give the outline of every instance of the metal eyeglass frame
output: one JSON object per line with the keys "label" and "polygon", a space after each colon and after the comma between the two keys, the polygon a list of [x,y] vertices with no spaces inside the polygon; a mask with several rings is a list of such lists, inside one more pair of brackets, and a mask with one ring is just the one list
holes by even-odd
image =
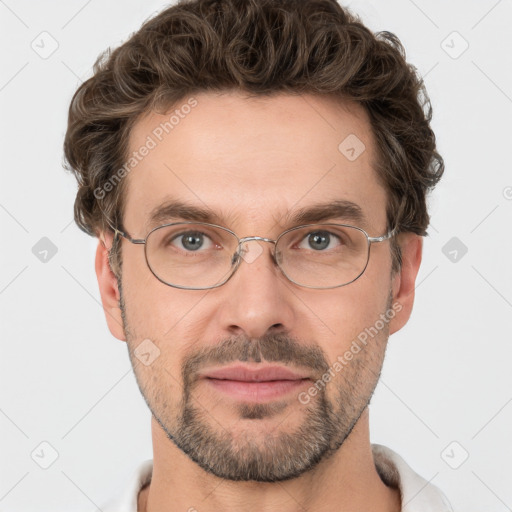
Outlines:
{"label": "metal eyeglass frame", "polygon": [[[395,227],[384,235],[377,237],[372,237],[363,229],[352,225],[335,223],[325,223],[307,224],[293,227],[286,230],[278,236],[276,240],[258,236],[252,236],[240,238],[231,229],[218,225],[209,223],[190,221],[182,221],[158,226],[150,230],[144,239],[135,239],[129,235],[126,231],[122,231],[109,224],[114,233],[114,238],[119,235],[133,244],[144,245],[144,251],[146,263],[153,275],[162,283],[172,287],[190,290],[203,290],[216,288],[221,286],[227,282],[235,273],[239,267],[242,258],[240,249],[243,243],[248,241],[255,240],[272,243],[274,244],[274,250],[271,254],[273,261],[277,265],[281,272],[288,280],[297,285],[302,287],[316,289],[330,289],[345,286],[357,280],[365,271],[368,265],[370,256],[370,248],[372,243],[378,243],[392,238],[396,234],[397,230]],[[200,288],[177,285],[166,282],[155,273],[149,262],[147,254],[147,246],[146,242],[149,237],[154,231],[170,226],[190,224],[208,226],[222,229],[232,234],[238,241],[238,247],[232,259],[232,270],[226,279],[219,283],[208,287],[200,287]],[[363,233],[367,239],[367,253],[366,264],[360,273],[353,279],[346,283],[329,287],[318,287],[305,285],[298,283],[289,277],[282,268],[275,256],[275,248],[280,238],[289,232],[307,227],[315,227],[317,226],[335,226],[353,228]]]}

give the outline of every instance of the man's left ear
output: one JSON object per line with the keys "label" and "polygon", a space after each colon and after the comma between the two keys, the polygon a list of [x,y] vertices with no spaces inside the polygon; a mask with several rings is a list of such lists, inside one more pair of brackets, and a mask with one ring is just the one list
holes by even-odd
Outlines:
{"label": "man's left ear", "polygon": [[402,233],[398,235],[398,243],[401,249],[402,261],[402,265],[400,270],[393,275],[392,280],[393,299],[392,306],[396,314],[390,321],[389,325],[391,334],[401,329],[407,322],[412,311],[415,294],[415,284],[422,257],[422,248],[423,242],[422,237],[413,233]]}

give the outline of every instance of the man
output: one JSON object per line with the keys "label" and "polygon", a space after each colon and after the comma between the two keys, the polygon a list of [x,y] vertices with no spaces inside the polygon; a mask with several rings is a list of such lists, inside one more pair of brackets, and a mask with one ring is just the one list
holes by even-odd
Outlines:
{"label": "man", "polygon": [[108,326],[115,337],[126,342],[139,387],[152,413],[153,460],[141,465],[126,492],[106,510],[121,512],[196,511],[200,512],[257,511],[451,511],[441,491],[418,476],[393,450],[370,444],[368,404],[379,378],[389,335],[399,330],[409,319],[427,224],[426,195],[442,176],[443,161],[436,151],[428,97],[414,69],[406,63],[400,43],[391,33],[373,34],[333,0],[191,0],[168,8],[146,23],[131,39],[96,63],[94,76],[81,86],[71,102],[64,154],[79,183],[74,215],[79,226],[99,239],[95,266]]}

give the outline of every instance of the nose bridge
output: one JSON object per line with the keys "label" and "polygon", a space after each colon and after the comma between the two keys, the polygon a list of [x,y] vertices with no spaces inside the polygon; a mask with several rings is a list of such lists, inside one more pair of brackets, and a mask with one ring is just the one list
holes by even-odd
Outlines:
{"label": "nose bridge", "polygon": [[[276,242],[278,241],[271,239],[267,238],[258,236],[250,236],[248,237],[244,237],[239,240],[239,250],[243,245],[245,243],[251,241],[260,241],[269,243],[274,244],[274,250],[270,252],[273,262],[279,266],[279,264],[276,260],[275,252]],[[248,258],[244,257],[243,259],[250,263],[252,262],[252,258]],[[237,251],[241,254],[246,251]]]}
{"label": "nose bridge", "polygon": [[263,244],[256,244],[243,247],[246,242],[267,242],[275,246],[277,240],[256,236],[250,236],[239,239],[239,245],[236,253],[235,268],[232,275],[237,274],[229,284],[230,292],[223,308],[219,315],[218,320],[225,328],[234,332],[240,330],[245,332],[248,337],[255,338],[265,335],[270,329],[288,329],[292,327],[294,314],[293,309],[288,301],[285,289],[275,284],[276,273],[278,269],[282,272],[274,254],[275,250],[271,250],[271,263],[265,259]]}
{"label": "nose bridge", "polygon": [[[235,258],[237,254],[239,258],[241,255],[243,259],[248,263],[252,263],[261,253],[253,252],[251,257],[250,251],[244,251],[242,247],[244,243],[253,241],[262,242],[267,242],[274,245],[274,250],[270,250],[270,255],[274,263],[279,267],[279,263],[276,259],[275,251],[276,241],[271,238],[267,238],[260,236],[246,236],[239,239],[238,244],[238,250],[235,254]],[[246,252],[249,254],[242,256]],[[237,267],[238,270],[238,264]]]}
{"label": "nose bridge", "polygon": [[240,245],[245,242],[253,240],[258,240],[272,243],[276,244],[276,240],[271,239],[263,237],[257,236],[252,236],[248,237],[244,237],[238,240]]}

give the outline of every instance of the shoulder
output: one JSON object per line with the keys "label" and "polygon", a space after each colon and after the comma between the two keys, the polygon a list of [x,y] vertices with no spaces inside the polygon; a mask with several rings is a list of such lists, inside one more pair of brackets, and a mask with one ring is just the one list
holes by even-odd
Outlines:
{"label": "shoulder", "polygon": [[376,468],[383,482],[390,487],[398,488],[400,492],[402,504],[401,512],[454,512],[447,498],[439,488],[415,472],[405,461],[402,457],[388,447],[382,445],[372,444],[372,451]]}

